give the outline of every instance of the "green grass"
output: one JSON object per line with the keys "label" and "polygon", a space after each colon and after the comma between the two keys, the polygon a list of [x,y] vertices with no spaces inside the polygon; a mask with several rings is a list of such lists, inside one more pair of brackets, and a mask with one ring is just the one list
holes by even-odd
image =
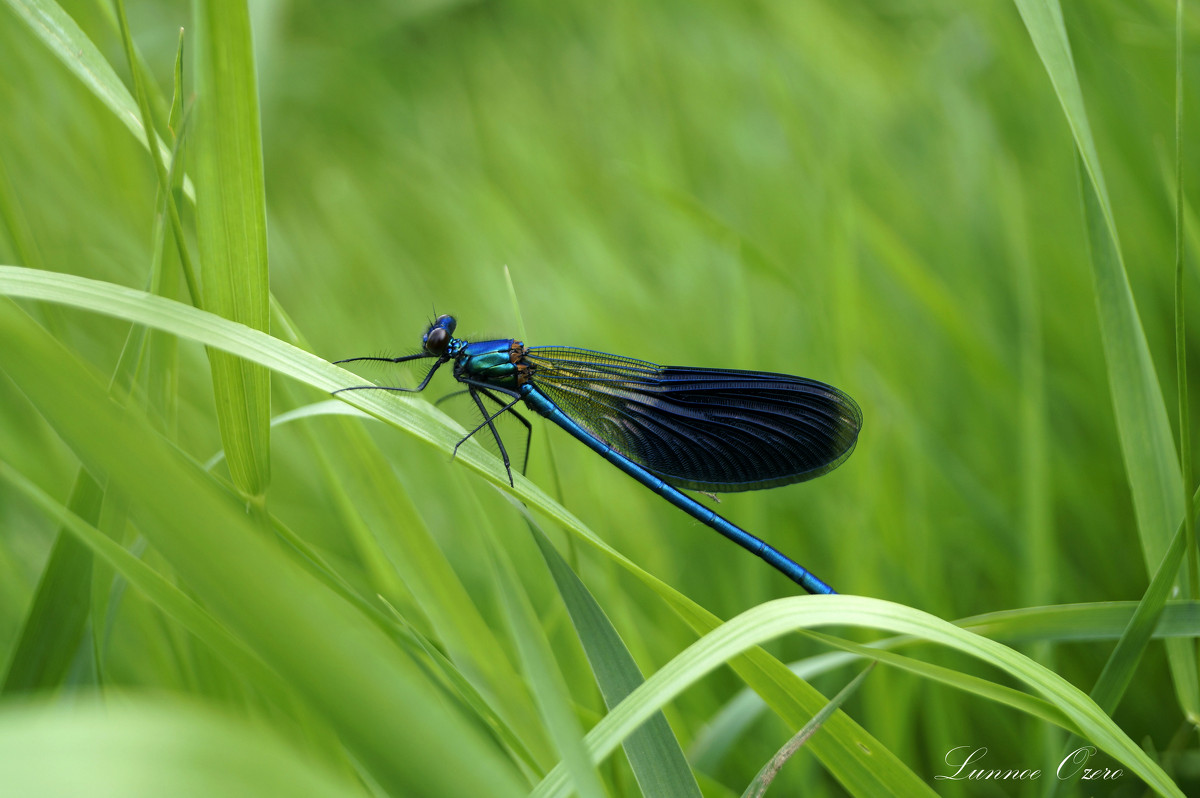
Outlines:
{"label": "green grass", "polygon": [[[1181,510],[1198,486],[1187,462],[1196,373],[1177,353],[1195,347],[1197,214],[1174,198],[1200,196],[1184,99],[1195,94],[1200,15],[1171,5],[943,2],[757,4],[293,3],[100,4],[7,0],[0,4],[0,582],[0,779],[23,795],[739,795],[814,716],[824,722],[782,766],[767,795],[1194,794],[1198,789],[1195,532]],[[448,456],[474,417],[469,401],[429,404],[452,387],[445,374],[425,396],[328,392],[363,380],[327,362],[354,355],[413,352],[428,317],[453,311],[461,334],[590,347],[662,362],[775,370],[829,380],[857,399],[866,419],[857,451],[838,471],[806,485],[722,497],[719,509],[850,595],[813,598],[536,419],[528,475],[510,489],[492,443],[480,436]],[[989,749],[981,767],[1042,769],[1037,782],[956,783],[946,755],[961,746]],[[1122,777],[1097,787],[1054,777],[1059,761],[1084,743]],[[362,368],[365,378],[413,386],[417,370]],[[865,658],[880,662],[834,710],[828,702],[863,671]],[[500,427],[517,450],[523,429]]]}

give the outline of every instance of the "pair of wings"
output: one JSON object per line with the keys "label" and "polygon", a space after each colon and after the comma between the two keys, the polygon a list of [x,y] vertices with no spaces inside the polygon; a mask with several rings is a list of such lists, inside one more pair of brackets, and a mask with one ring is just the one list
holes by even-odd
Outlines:
{"label": "pair of wings", "polygon": [[840,465],[853,451],[863,420],[858,404],[837,388],[811,379],[765,372],[661,366],[643,361],[570,347],[533,347],[526,350],[525,359],[534,368],[531,380],[535,387],[587,431],[673,486],[701,491],[732,492],[774,487],[819,477]]}

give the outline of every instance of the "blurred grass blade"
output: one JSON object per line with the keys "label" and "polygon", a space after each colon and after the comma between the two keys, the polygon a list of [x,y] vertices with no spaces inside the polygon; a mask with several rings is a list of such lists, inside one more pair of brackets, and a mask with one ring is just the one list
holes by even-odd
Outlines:
{"label": "blurred grass blade", "polygon": [[[539,528],[527,517],[527,521],[565,604],[603,697],[606,707],[611,710],[645,679],[634,659],[598,603]],[[692,796],[699,798],[700,791],[683,751],[664,714],[658,711],[621,743],[644,796]]]}
{"label": "blurred grass blade", "polygon": [[569,688],[556,662],[548,640],[528,596],[506,551],[492,536],[485,536],[492,553],[492,562],[497,586],[506,617],[547,730],[557,747],[576,793],[582,798],[601,798],[606,792],[582,743],[582,729],[575,713]]}
{"label": "blurred grass blade", "polygon": [[[1190,493],[1193,489],[1193,474],[1190,405],[1188,396],[1187,337],[1185,290],[1185,200],[1183,178],[1184,74],[1183,17],[1183,0],[1177,0],[1175,26],[1175,167],[1174,184],[1175,206],[1174,230],[1175,268],[1175,315],[1180,455],[1185,507],[1192,508]],[[1195,508],[1185,513],[1184,526],[1191,592],[1189,598],[1200,598],[1200,553],[1197,549],[1195,535]]]}
{"label": "blurred grass blade", "polygon": [[153,700],[127,697],[119,702],[88,701],[81,704],[9,704],[0,709],[0,766],[6,793],[23,798],[92,798],[96,796],[126,796],[130,798],[207,795],[240,798],[281,794],[294,798],[348,798],[369,795],[359,784],[336,776],[308,753],[296,749],[265,724],[249,724],[191,702],[163,695]]}
{"label": "blurred grass blade", "polygon": [[[1116,242],[1101,223],[1099,198],[1092,183],[1081,180],[1085,218],[1094,269],[1102,332],[1121,441],[1133,494],[1143,552],[1150,574],[1154,574],[1168,553],[1169,535],[1182,522],[1182,480],[1164,404]],[[1195,645],[1190,641],[1174,639],[1166,642],[1173,680],[1182,710],[1193,723],[1200,723],[1200,688]],[[1155,592],[1147,591],[1147,611],[1154,613]],[[1140,653],[1125,648],[1121,657],[1140,657]],[[1168,575],[1178,585],[1180,573],[1178,567]]]}
{"label": "blurred grass blade", "polygon": [[313,456],[322,462],[335,485],[339,510],[362,561],[373,572],[376,589],[392,597],[398,592],[393,584],[397,577],[424,617],[428,618],[445,653],[479,690],[491,700],[493,708],[524,743],[542,770],[558,761],[541,725],[527,684],[513,665],[502,642],[452,566],[391,465],[357,421],[341,418],[311,430],[316,447],[321,450]]}
{"label": "blurred grass blade", "polygon": [[891,650],[903,646],[912,646],[922,641],[909,638],[887,638],[869,646],[860,645],[841,638],[809,630],[808,634],[813,639],[848,653],[856,653],[860,659],[873,660],[915,674],[924,678],[1014,709],[1076,733],[1078,729],[1070,718],[1048,701],[997,683],[956,670],[898,654]]}
{"label": "blurred grass blade", "polygon": [[[69,15],[54,0],[0,0],[8,5],[35,37],[39,40],[134,134],[135,138],[148,146],[146,133],[133,97],[105,58]],[[162,157],[169,158],[170,148],[155,136],[154,140]],[[184,190],[189,195],[193,194],[190,181],[185,180]]]}
{"label": "blurred grass blade", "polygon": [[1014,0],[1017,8],[1057,95],[1090,181],[1095,187],[1105,223],[1115,244],[1117,240],[1115,221],[1090,126],[1063,18],[1059,0]]}
{"label": "blurred grass blade", "polygon": [[[1080,180],[1102,339],[1119,436],[1134,505],[1146,571],[1152,575],[1165,554],[1172,534],[1183,515],[1184,486],[1164,401],[1124,265],[1116,225],[1086,111],[1058,0],[1015,0],[1018,9],[1057,94],[1073,136],[1085,179]],[[1195,722],[1200,722],[1200,692],[1194,647],[1184,641],[1169,641],[1167,645],[1173,679],[1182,709]]]}
{"label": "blurred grass blade", "polygon": [[[166,241],[165,233],[161,231],[164,216],[168,219],[180,264],[187,281],[192,303],[200,303],[199,283],[194,272],[173,190],[174,184],[180,180],[182,170],[177,168],[181,159],[183,132],[181,126],[183,119],[181,100],[183,37],[181,32],[175,62],[175,77],[176,91],[170,113],[179,129],[172,148],[169,171],[158,148],[149,148],[152,165],[158,181],[162,212],[156,216],[156,230],[160,230],[156,240]],[[152,83],[152,78],[144,74],[129,29],[123,0],[115,0],[119,32],[133,80],[138,107],[144,127],[151,130],[155,128],[147,85]],[[151,285],[160,285],[162,281],[157,267]],[[159,265],[172,262],[162,259],[162,252],[156,252]]]}
{"label": "blurred grass blade", "polygon": [[89,563],[93,554],[150,600],[158,610],[181,625],[209,647],[240,675],[252,680],[258,689],[269,695],[284,698],[286,690],[276,674],[218,623],[190,597],[140,559],[112,540],[71,508],[63,507],[0,459],[0,478],[9,482],[50,515],[62,524],[64,536],[89,552]]}
{"label": "blurred grass blade", "polygon": [[[137,322],[246,357],[273,370],[326,392],[361,383],[347,371],[268,335],[183,304],[121,286],[66,274],[46,272],[0,265],[0,294],[54,302]],[[877,795],[934,795],[927,785],[880,742],[842,713],[836,713],[825,726],[828,733],[813,740],[809,747],[831,774],[851,793]],[[661,596],[670,608],[700,635],[718,627],[721,620],[619,554],[529,480],[518,474],[514,494],[619,564]],[[787,724],[800,727],[827,702],[823,696],[764,650],[754,649],[729,664]],[[418,398],[361,391],[347,395],[347,402],[449,453],[461,438],[463,430],[426,401]],[[499,485],[504,481],[497,459],[472,438],[459,449],[455,461]]]}
{"label": "blurred grass blade", "polygon": [[[322,401],[311,403],[274,416],[271,421],[271,425],[274,429],[295,421],[334,415],[342,415],[370,419],[369,415],[336,399],[331,399]],[[204,462],[204,468],[210,471],[225,459],[225,453],[222,448]]]}
{"label": "blurred grass blade", "polygon": [[5,162],[5,154],[0,151],[0,224],[3,224],[17,262],[27,267],[42,268],[44,263],[42,256],[27,215],[12,183]]}
{"label": "blurred grass blade", "polygon": [[[1063,678],[1017,652],[991,640],[975,635],[927,613],[881,600],[841,595],[792,597],[773,601],[752,608],[703,637],[657,672],[590,731],[586,740],[595,762],[601,761],[637,726],[716,667],[750,648],[791,631],[834,625],[870,628],[914,637],[973,656],[1000,669],[1035,689],[1073,721],[1093,744],[1111,756],[1161,794],[1182,797],[1183,793],[1151,758],[1112,721],[1093,701]],[[565,796],[565,773],[558,767],[533,792],[536,797]]]}
{"label": "blurred grass blade", "polygon": [[[1182,524],[1170,547],[1117,644],[1109,656],[1090,694],[1097,705],[1110,714],[1114,713],[1131,681],[1138,665],[1162,614],[1167,596],[1179,571],[1188,539]],[[1062,755],[1067,756],[1077,748],[1078,732],[1062,744]],[[1061,793],[1061,784],[1058,789],[1055,794]]]}
{"label": "blurred grass blade", "polygon": [[[1132,616],[1117,645],[1110,655],[1090,694],[1097,704],[1110,713],[1114,712],[1120,700],[1132,679],[1137,666],[1163,614],[1170,591],[1179,571],[1189,540],[1186,527],[1181,525],[1144,595]],[[1200,496],[1199,491],[1192,501],[1193,511]]]}
{"label": "blurred grass blade", "polygon": [[1162,395],[1116,241],[1104,223],[1102,201],[1093,183],[1083,179],[1081,183],[1085,221],[1092,258],[1098,307],[1114,406],[1148,572],[1153,572],[1166,552],[1172,533],[1182,518],[1182,485],[1178,462]]}
{"label": "blurred grass blade", "polygon": [[[1001,611],[961,619],[955,622],[963,628],[991,638],[1012,643],[1035,640],[1050,640],[1062,642],[1116,639],[1122,634],[1139,606],[1138,602],[1103,602],[1091,604],[1069,604]],[[1155,632],[1156,637],[1177,637],[1200,636],[1200,603],[1175,601],[1167,603]]]}
{"label": "blurred grass blade", "polygon": [[[240,0],[197,0],[196,7],[196,133],[194,141],[196,164],[196,225],[202,265],[201,287],[205,309],[263,332],[269,328],[269,289],[264,178],[256,74],[248,7]],[[268,371],[260,366],[218,351],[209,351],[216,408],[230,474],[240,490],[250,497],[262,495],[270,481],[270,388]]]}
{"label": "blurred grass blade", "polygon": [[11,301],[0,302],[0,367],[39,409],[45,419],[91,471],[107,474],[109,488],[130,496],[130,517],[197,599],[245,645],[285,679],[298,696],[322,717],[375,782],[394,794],[456,789],[468,794],[515,797],[526,790],[512,766],[468,718],[448,708],[417,666],[372,622],[306,570],[246,515],[245,509],[181,451],[156,433],[138,413],[113,403],[93,374]]}
{"label": "blurred grass blade", "polygon": [[827,719],[858,689],[875,666],[873,661],[837,694],[829,703],[790,739],[762,769],[743,793],[743,798],[762,798],[782,767],[824,724]]}
{"label": "blurred grass blade", "polygon": [[[25,617],[0,689],[5,694],[58,687],[79,649],[89,611],[93,561],[91,551],[65,529],[60,529]],[[99,517],[104,495],[102,488],[86,470],[79,469],[68,505],[74,514],[94,524]]]}

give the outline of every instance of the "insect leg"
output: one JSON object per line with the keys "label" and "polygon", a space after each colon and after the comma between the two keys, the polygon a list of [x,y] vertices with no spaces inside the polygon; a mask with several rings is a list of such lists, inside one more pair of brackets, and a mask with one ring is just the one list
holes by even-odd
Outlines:
{"label": "insect leg", "polygon": [[[527,430],[527,437],[525,449],[524,461],[521,470],[522,474],[526,474],[531,445],[532,431],[532,427],[528,420],[513,408],[513,403],[510,403],[504,407],[509,410],[512,416],[516,418]],[[504,402],[486,389],[480,388],[479,390],[496,404],[504,406]]]}
{"label": "insect leg", "polygon": [[514,486],[509,458],[503,442],[494,425],[493,420],[503,413],[510,410],[521,397],[518,397],[494,413],[489,415],[478,394],[479,388],[470,384],[467,390],[484,417],[484,421],[471,431],[455,445],[452,455],[453,459],[462,444],[485,426],[489,428],[499,448],[505,468],[509,478],[510,486]]}
{"label": "insect leg", "polygon": [[[426,388],[434,374],[447,360],[442,359],[432,366],[419,385],[415,388],[410,389],[406,388],[370,385],[349,387],[335,390],[331,394],[355,390],[383,390],[395,392],[421,392]],[[393,359],[383,358],[355,358],[349,360],[378,360],[388,362],[402,362],[413,357]],[[336,361],[340,363],[349,361]]]}

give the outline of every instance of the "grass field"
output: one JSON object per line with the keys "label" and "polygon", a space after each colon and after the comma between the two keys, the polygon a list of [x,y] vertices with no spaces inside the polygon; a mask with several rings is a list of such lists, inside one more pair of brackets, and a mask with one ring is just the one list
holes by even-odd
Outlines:
{"label": "grass field", "polygon": [[[1197,548],[1183,509],[1197,487],[1188,422],[1196,413],[1197,294],[1196,125],[1200,8],[1196,3],[1009,2],[489,3],[143,2],[2,1],[0,21],[0,793],[18,795],[739,796],[802,728],[768,795],[1196,795],[1200,790]],[[623,475],[568,436],[535,418],[527,475],[511,487],[486,432],[449,454],[479,417],[469,398],[431,404],[456,386],[445,372],[420,396],[332,390],[369,381],[414,387],[422,366],[342,370],[329,360],[416,352],[429,319],[453,312],[461,336],[587,347],[657,362],[802,374],[837,385],[858,400],[866,420],[854,455],[832,474],[801,485],[721,496],[717,510],[809,567],[845,595],[815,598]],[[502,418],[499,431],[519,462],[524,428]]]}

